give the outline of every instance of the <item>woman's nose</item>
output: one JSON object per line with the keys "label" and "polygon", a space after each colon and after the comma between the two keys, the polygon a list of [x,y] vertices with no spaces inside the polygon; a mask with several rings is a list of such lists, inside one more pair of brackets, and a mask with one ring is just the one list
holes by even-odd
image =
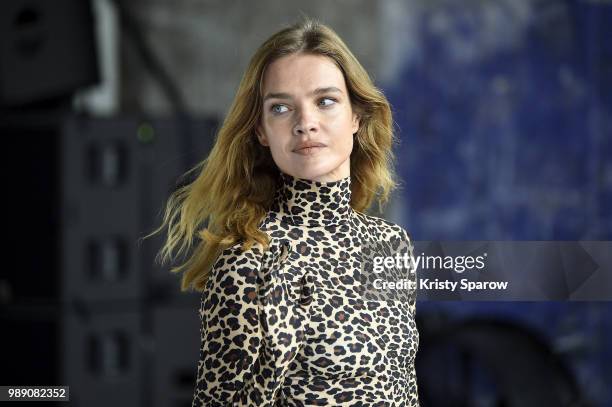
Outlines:
{"label": "woman's nose", "polygon": [[298,111],[296,124],[294,127],[294,132],[296,135],[313,132],[317,132],[318,128],[316,113],[311,109],[301,107]]}

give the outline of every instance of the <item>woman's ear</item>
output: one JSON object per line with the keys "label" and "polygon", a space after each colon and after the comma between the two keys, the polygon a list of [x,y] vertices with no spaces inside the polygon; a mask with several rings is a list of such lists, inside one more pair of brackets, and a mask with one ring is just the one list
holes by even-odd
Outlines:
{"label": "woman's ear", "polygon": [[352,134],[354,134],[358,131],[360,124],[360,117],[357,113],[353,113],[353,119]]}
{"label": "woman's ear", "polygon": [[261,125],[258,125],[256,132],[257,137],[261,145],[265,146],[269,146],[267,138],[262,129]]}

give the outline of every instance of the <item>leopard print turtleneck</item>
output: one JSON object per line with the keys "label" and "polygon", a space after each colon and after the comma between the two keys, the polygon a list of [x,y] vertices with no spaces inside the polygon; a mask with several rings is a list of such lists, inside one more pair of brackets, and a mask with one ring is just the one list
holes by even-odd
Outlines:
{"label": "leopard print turtleneck", "polygon": [[259,225],[271,238],[269,251],[257,244],[242,253],[239,243],[227,249],[216,260],[203,294],[200,311],[202,338],[193,406],[295,406],[318,405],[349,406],[419,406],[414,363],[419,338],[415,322],[415,300],[391,302],[367,300],[360,289],[361,247],[369,242],[396,239],[406,242],[411,257],[413,249],[409,236],[403,228],[385,220],[355,211],[351,206],[351,176],[332,182],[320,182],[297,178],[280,172],[281,182],[270,211]]}

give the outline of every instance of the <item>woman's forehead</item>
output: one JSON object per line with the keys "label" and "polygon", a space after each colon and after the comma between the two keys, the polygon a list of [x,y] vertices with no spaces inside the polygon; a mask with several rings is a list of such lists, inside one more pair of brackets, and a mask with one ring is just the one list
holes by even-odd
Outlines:
{"label": "woman's forehead", "polygon": [[332,59],[328,57],[320,55],[302,54],[293,54],[291,55],[282,57],[276,60],[269,65],[266,70],[263,77],[263,87],[264,95],[271,94],[275,94],[288,93],[289,88],[296,88],[301,89],[310,94],[314,92],[318,89],[329,88],[336,88],[345,93],[345,86],[343,74]]}

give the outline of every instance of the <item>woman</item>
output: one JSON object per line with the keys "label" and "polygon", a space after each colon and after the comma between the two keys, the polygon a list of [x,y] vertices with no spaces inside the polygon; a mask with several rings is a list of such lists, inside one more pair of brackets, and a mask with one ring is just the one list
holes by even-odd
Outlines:
{"label": "woman", "polygon": [[171,195],[162,226],[168,226],[168,238],[160,254],[164,260],[172,259],[174,250],[184,253],[191,250],[193,237],[200,240],[186,262],[172,271],[183,272],[182,291],[192,287],[202,292],[200,315],[202,336],[193,406],[288,406],[309,405],[418,406],[414,359],[418,346],[414,300],[396,303],[366,300],[359,288],[361,247],[367,243],[395,238],[407,243],[412,257],[412,243],[404,228],[364,213],[380,190],[379,204],[383,206],[395,184],[392,171],[394,138],[391,111],[387,100],[337,34],[325,25],[309,19],[282,30],[263,43],[252,58],[209,156],[202,163],[198,179]]}

